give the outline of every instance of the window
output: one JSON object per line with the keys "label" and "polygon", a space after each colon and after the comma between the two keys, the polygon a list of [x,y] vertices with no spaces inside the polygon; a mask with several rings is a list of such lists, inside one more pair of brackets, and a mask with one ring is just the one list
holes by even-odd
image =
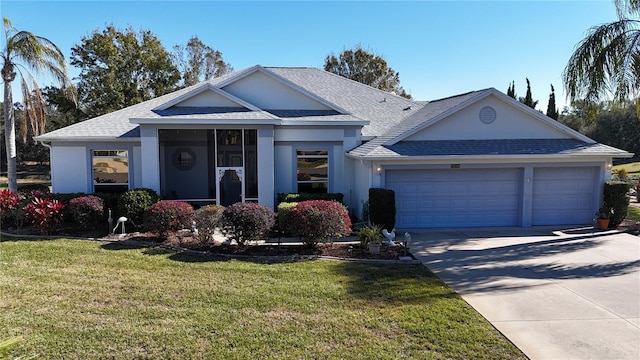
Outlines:
{"label": "window", "polygon": [[298,193],[328,193],[328,150],[297,150],[297,175]]}
{"label": "window", "polygon": [[194,152],[187,148],[180,148],[174,152],[173,157],[173,164],[177,169],[182,170],[191,170],[195,166],[196,156]]}
{"label": "window", "polygon": [[129,173],[128,150],[92,150],[92,161],[94,192],[117,193],[126,191],[129,187]]}

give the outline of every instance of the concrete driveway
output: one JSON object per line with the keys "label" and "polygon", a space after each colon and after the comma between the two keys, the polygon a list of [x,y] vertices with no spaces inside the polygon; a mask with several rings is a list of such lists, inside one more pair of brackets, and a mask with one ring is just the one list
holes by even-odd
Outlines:
{"label": "concrete driveway", "polygon": [[501,228],[497,229],[474,229],[410,230],[412,237],[411,251],[426,266],[456,291],[531,359],[640,359],[640,237],[615,231],[602,232],[591,229]]}

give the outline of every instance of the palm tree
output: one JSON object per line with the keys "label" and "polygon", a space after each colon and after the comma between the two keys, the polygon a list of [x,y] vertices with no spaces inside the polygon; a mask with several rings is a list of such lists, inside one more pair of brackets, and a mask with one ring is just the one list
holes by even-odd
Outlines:
{"label": "palm tree", "polygon": [[67,68],[62,51],[51,41],[27,31],[19,31],[14,28],[8,18],[4,17],[5,47],[0,54],[2,65],[1,73],[4,84],[4,105],[5,139],[7,158],[7,173],[10,191],[17,191],[16,155],[15,134],[15,123],[13,107],[12,84],[18,72],[20,75],[24,109],[22,120],[22,139],[26,142],[28,126],[30,126],[34,136],[44,132],[46,120],[45,113],[46,105],[42,93],[29,69],[33,70],[37,73],[45,72],[54,78],[75,101],[75,92],[67,73]]}
{"label": "palm tree", "polygon": [[581,100],[593,101],[604,100],[612,97],[616,102],[622,102],[638,96],[640,87],[640,0],[614,0],[618,17],[617,21],[593,27],[589,30],[587,37],[580,42],[568,62],[563,74],[563,79],[568,96],[572,101]]}

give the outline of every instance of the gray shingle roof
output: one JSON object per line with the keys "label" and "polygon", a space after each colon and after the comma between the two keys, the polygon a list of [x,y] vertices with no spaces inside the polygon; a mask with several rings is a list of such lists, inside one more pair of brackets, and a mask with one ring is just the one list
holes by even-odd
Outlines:
{"label": "gray shingle roof", "polygon": [[404,119],[380,136],[350,151],[351,155],[364,156],[369,155],[382,145],[391,140],[417,127],[422,125],[427,121],[436,117],[481,94],[489,89],[476,91],[432,101],[425,104],[417,111],[410,116]]}
{"label": "gray shingle roof", "polygon": [[486,155],[587,155],[607,153],[621,155],[625,152],[606,145],[595,143],[586,143],[582,141],[573,139],[506,139],[504,140],[445,140],[423,141],[412,141],[400,142],[390,146],[383,146],[386,150],[386,156],[393,157],[418,156],[463,155],[469,156]]}
{"label": "gray shingle roof", "polygon": [[371,122],[362,129],[363,136],[379,136],[396,126],[408,116],[415,113],[422,107],[422,103],[415,102],[387,92],[382,91],[316,68],[298,67],[266,67],[265,70],[320,98],[349,112],[341,115],[337,112],[327,113],[282,112],[278,110],[249,111],[237,109],[230,115],[229,110],[208,108],[204,109],[180,108],[175,107],[160,111],[152,110],[206,84],[218,87],[228,80],[248,72],[251,68],[217,78],[138,104],[41,135],[37,140],[51,141],[95,139],[119,139],[139,136],[138,125],[130,122],[129,119],[155,119],[176,117],[191,119],[216,120],[231,116],[235,119],[250,119],[281,118],[286,124],[286,120],[307,121],[328,121],[335,122],[354,121]]}

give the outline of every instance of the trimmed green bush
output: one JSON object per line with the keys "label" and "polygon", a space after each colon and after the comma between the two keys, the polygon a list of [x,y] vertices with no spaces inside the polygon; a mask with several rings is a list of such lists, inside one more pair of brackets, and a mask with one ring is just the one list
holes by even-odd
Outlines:
{"label": "trimmed green bush", "polygon": [[283,202],[278,205],[277,210],[277,222],[279,231],[284,231],[288,232],[288,225],[290,221],[289,216],[290,210],[298,204],[297,202]]}
{"label": "trimmed green bush", "polygon": [[244,246],[249,241],[259,240],[265,237],[275,223],[275,213],[267,207],[256,203],[235,203],[225,208],[222,215],[222,227],[223,231],[230,240],[235,240],[240,246]]}
{"label": "trimmed green bush", "polygon": [[610,218],[609,228],[616,228],[627,216],[630,197],[628,193],[631,185],[629,183],[621,181],[609,181],[604,184],[603,195],[604,203],[613,209],[613,213]]}
{"label": "trimmed green bush", "polygon": [[116,217],[126,216],[133,225],[139,227],[143,224],[145,212],[147,208],[160,200],[160,198],[154,190],[146,188],[138,188],[129,190],[120,195],[118,202],[118,213],[113,215]]}
{"label": "trimmed green bush", "polygon": [[144,220],[145,228],[149,231],[156,231],[162,234],[172,230],[174,231],[187,228],[190,229],[194,211],[192,205],[186,202],[168,200],[164,200],[155,203],[148,207],[145,213]]}
{"label": "trimmed green bush", "polygon": [[104,201],[99,197],[92,195],[87,195],[74,198],[69,201],[65,211],[76,223],[86,226],[92,221],[95,225],[104,214]]}
{"label": "trimmed green bush", "polygon": [[336,201],[342,203],[344,196],[342,193],[292,193],[286,194],[282,193],[278,193],[278,203],[287,202],[299,202],[313,200],[331,200]]}
{"label": "trimmed green bush", "polygon": [[351,221],[346,207],[340,203],[335,201],[318,200],[302,201],[289,211],[289,231],[292,235],[300,238],[305,245],[310,246],[314,246],[319,242],[326,242],[332,238],[346,236],[350,235],[351,229]]}
{"label": "trimmed green bush", "polygon": [[225,208],[223,206],[215,205],[207,205],[194,211],[194,219],[198,233],[198,237],[201,243],[205,244],[213,242],[213,238],[216,228],[221,227],[221,218]]}
{"label": "trimmed green bush", "polygon": [[372,224],[378,224],[384,229],[390,231],[395,227],[396,217],[395,192],[393,190],[378,188],[369,188],[369,219]]}

